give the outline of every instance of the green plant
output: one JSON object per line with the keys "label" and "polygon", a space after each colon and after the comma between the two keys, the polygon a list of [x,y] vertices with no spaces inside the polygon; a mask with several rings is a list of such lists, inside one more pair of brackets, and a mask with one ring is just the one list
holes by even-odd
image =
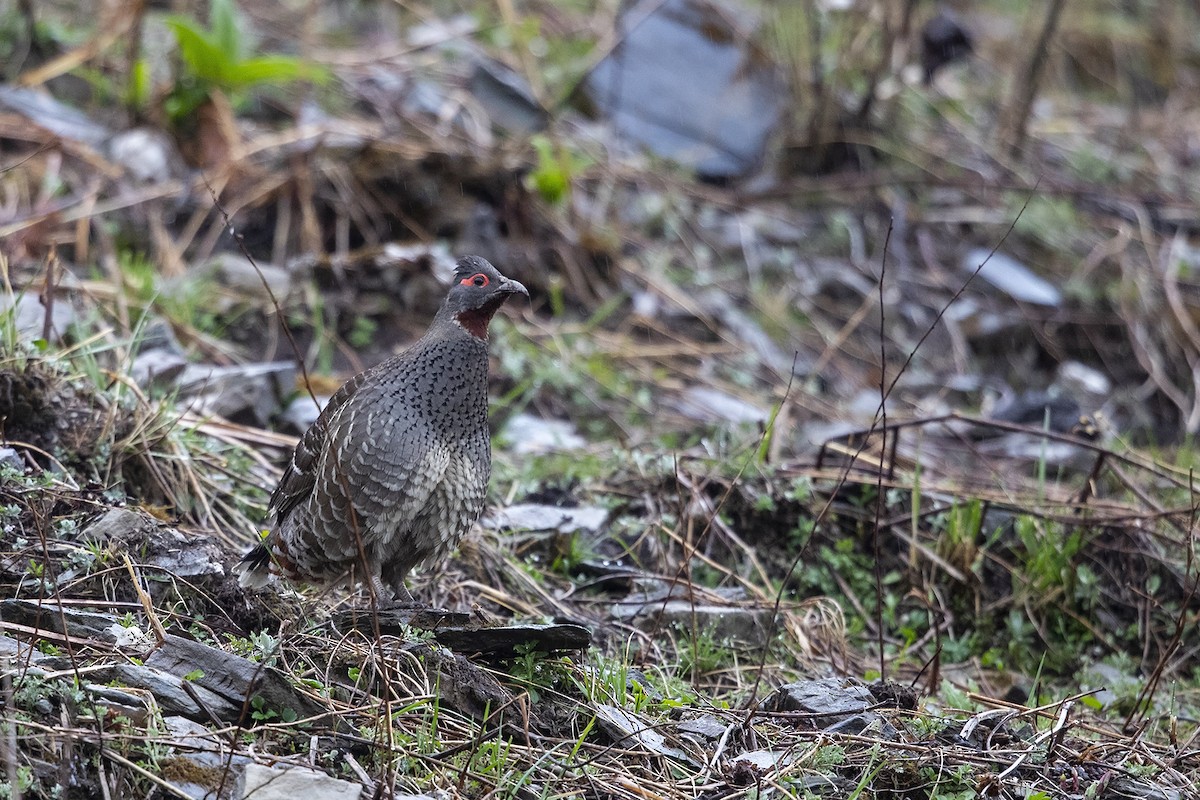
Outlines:
{"label": "green plant", "polygon": [[691,675],[692,681],[697,682],[701,676],[712,673],[730,664],[733,658],[733,650],[728,641],[719,639],[711,626],[697,631],[681,631],[676,642],[677,658],[681,675]]}
{"label": "green plant", "polygon": [[514,657],[510,663],[509,674],[528,692],[531,702],[536,703],[540,701],[542,690],[557,689],[566,677],[566,671],[562,662],[549,658],[546,652],[537,650],[537,642],[527,642],[516,646]]}
{"label": "green plant", "polygon": [[556,205],[565,203],[569,198],[573,181],[579,174],[593,163],[593,159],[569,148],[566,144],[553,141],[547,136],[541,134],[533,136],[530,140],[537,156],[535,167],[528,175],[527,185],[547,202]]}
{"label": "green plant", "polygon": [[277,719],[286,723],[293,722],[299,717],[293,708],[275,709],[267,706],[264,698],[260,695],[255,695],[251,700],[251,718],[257,723],[266,723]]}
{"label": "green plant", "polygon": [[211,0],[208,28],[186,17],[173,15],[165,21],[175,36],[178,45],[183,71],[165,102],[165,109],[170,119],[178,121],[189,116],[206,101],[214,90],[231,95],[231,101],[237,101],[251,88],[265,84],[276,85],[302,80],[320,83],[328,79],[328,73],[319,66],[298,58],[276,53],[250,57],[252,41],[245,33],[245,24],[237,18],[234,0]]}

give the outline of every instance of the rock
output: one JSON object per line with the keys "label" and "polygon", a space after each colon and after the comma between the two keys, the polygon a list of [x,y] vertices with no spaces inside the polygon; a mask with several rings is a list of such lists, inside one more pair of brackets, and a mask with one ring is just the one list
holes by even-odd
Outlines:
{"label": "rock", "polygon": [[597,507],[564,507],[532,503],[526,503],[495,509],[480,522],[483,527],[494,530],[553,531],[566,534],[581,531],[594,533],[600,530],[608,518],[609,510]]}
{"label": "rock", "polygon": [[1005,254],[975,247],[963,257],[960,267],[966,274],[974,273],[978,269],[978,277],[1017,301],[1047,307],[1059,307],[1062,303],[1062,293],[1047,281],[1038,276],[1022,263]]}
{"label": "rock", "polygon": [[744,176],[760,165],[768,138],[780,119],[786,96],[781,80],[765,54],[750,43],[747,24],[737,25],[730,18],[748,16],[745,9],[727,2],[717,6],[704,0],[666,0],[648,5],[632,4],[618,17],[615,41],[619,44],[588,74],[584,89],[591,102],[611,121],[620,134],[656,153],[693,169],[701,177],[720,180]]}
{"label": "rock", "polygon": [[640,629],[653,632],[664,627],[674,627],[680,630],[693,631],[713,637],[718,643],[751,647],[760,647],[766,645],[773,612],[772,608],[727,606],[681,599],[664,600],[650,596],[639,604],[632,596],[613,608],[613,616],[623,621],[637,625]]}
{"label": "rock", "polygon": [[511,451],[520,454],[538,454],[550,452],[583,448],[587,443],[585,439],[577,433],[575,426],[570,421],[549,419],[522,413],[514,415],[509,419],[503,430],[502,439],[507,442]]}
{"label": "rock", "polygon": [[[22,664],[39,664],[52,658],[40,652],[29,644],[7,636],[0,635],[0,657],[5,657]],[[1,612],[0,617],[7,619]]]}
{"label": "rock", "polygon": [[14,449],[10,447],[0,447],[0,466],[9,468],[23,473],[26,465],[20,454]]}
{"label": "rock", "polygon": [[35,124],[59,137],[99,148],[111,134],[108,129],[94,121],[82,112],[55,99],[48,93],[33,89],[6,85],[0,87],[0,105],[28,119]]}
{"label": "rock", "polygon": [[434,631],[434,636],[439,643],[459,653],[477,653],[501,657],[510,657],[524,647],[549,654],[567,651],[585,650],[591,643],[591,633],[586,627],[573,624],[542,624],[526,623],[494,627],[468,628],[439,628]]}
{"label": "rock", "polygon": [[702,744],[718,742],[724,735],[731,725],[712,714],[702,714],[700,716],[677,723],[676,729],[680,734]]}
{"label": "rock", "polygon": [[210,274],[222,285],[248,298],[269,301],[272,294],[277,301],[282,303],[292,289],[292,276],[289,270],[272,264],[258,261],[251,263],[241,252],[223,252],[217,254],[200,268],[204,274]]}
{"label": "rock", "polygon": [[315,404],[313,398],[306,391],[302,391],[287,404],[278,421],[278,427],[283,432],[303,435],[317,419],[321,411],[329,401],[329,396],[323,395],[317,395]]}
{"label": "rock", "polygon": [[228,797],[232,788],[236,786],[244,768],[252,760],[239,754],[229,755],[228,740],[213,734],[202,725],[180,716],[165,716],[163,722],[171,741],[172,753],[157,762],[161,776],[184,794],[196,800],[215,800],[218,791],[223,785],[227,788],[221,797]]}
{"label": "rock", "polygon": [[0,619],[40,631],[63,634],[77,640],[96,640],[111,645],[115,638],[107,630],[115,620],[111,615],[82,611],[48,602],[19,599],[0,600]]}
{"label": "rock", "polygon": [[163,388],[172,387],[189,363],[185,356],[163,349],[156,348],[138,353],[130,366],[130,376],[138,386]]}
{"label": "rock", "polygon": [[1122,696],[1129,697],[1136,696],[1139,690],[1144,684],[1144,680],[1107,662],[1095,662],[1081,670],[1078,679],[1081,690],[1096,690],[1092,696],[1105,707],[1110,706],[1118,702]]}
{"label": "rock", "polygon": [[774,771],[790,764],[796,757],[794,752],[770,750],[755,750],[739,754],[730,760],[732,765],[748,765],[760,772]]}
{"label": "rock", "polygon": [[597,704],[595,708],[597,725],[618,749],[630,749],[638,745],[655,755],[664,756],[688,763],[695,763],[693,759],[683,751],[668,744],[666,739],[662,734],[633,714],[620,707],[606,704]]}
{"label": "rock", "polygon": [[978,299],[964,294],[956,300],[946,311],[943,318],[970,339],[983,339],[1002,336],[1018,331],[1025,333],[1029,323],[1017,309],[1007,308],[1000,310],[988,307]]}
{"label": "rock", "polygon": [[84,691],[96,705],[115,715],[120,715],[126,717],[138,726],[145,724],[150,714],[149,703],[149,698],[126,691],[120,688],[91,683],[84,684]]}
{"label": "rock", "polygon": [[429,631],[440,644],[459,653],[478,654],[504,658],[510,657],[522,646],[546,653],[581,650],[591,644],[591,632],[583,626],[569,623],[515,623],[507,625],[481,625],[478,619],[468,614],[416,608],[395,607],[379,609],[374,615],[356,609],[340,612],[333,617],[334,627],[342,631],[357,629],[372,636],[376,628],[381,635],[393,635],[403,639],[411,628]]}
{"label": "rock", "polygon": [[125,652],[131,652],[137,655],[145,654],[153,645],[155,639],[137,626],[125,626],[118,622],[113,622],[106,630],[114,638],[114,646],[118,649]]}
{"label": "rock", "polygon": [[899,732],[879,714],[872,712],[864,712],[843,719],[824,728],[824,732],[832,734],[865,735],[892,740],[898,738]]}
{"label": "rock", "polygon": [[1088,396],[1095,401],[1102,402],[1112,393],[1112,382],[1107,375],[1100,371],[1077,361],[1066,361],[1059,364],[1056,370],[1055,384],[1060,386],[1069,394]]}
{"label": "rock", "polygon": [[[1117,798],[1131,798],[1135,800],[1182,800],[1185,796],[1181,790],[1176,788],[1151,784],[1151,783],[1126,776],[1118,776],[1111,781],[1103,796]],[[1194,798],[1194,793],[1186,796]]]}
{"label": "rock", "polygon": [[[401,649],[405,656],[396,660],[399,669],[413,675],[420,681],[430,680],[438,689],[439,701],[448,707],[477,721],[487,720],[493,723],[495,710],[515,704],[520,708],[521,702],[496,679],[494,675],[460,655],[422,642],[408,642]],[[526,706],[516,716],[527,713],[529,730],[542,731],[545,726],[535,708]],[[524,737],[525,733],[514,728],[512,734]]]}
{"label": "rock", "polygon": [[162,130],[142,127],[119,132],[108,141],[109,158],[123,167],[128,175],[136,182],[153,184],[166,183],[174,177],[185,174],[186,168],[171,139]]}
{"label": "rock", "polygon": [[796,682],[782,686],[764,702],[764,709],[771,712],[797,712],[815,717],[813,721],[819,728],[837,720],[821,719],[825,717],[840,717],[861,714],[875,704],[875,700],[868,687],[852,679],[824,678]]}
{"label": "rock", "polygon": [[183,678],[166,671],[138,664],[118,664],[100,673],[105,679],[132,688],[144,690],[153,696],[158,706],[165,714],[180,715],[192,720],[208,722],[213,718],[235,722],[240,715],[243,704],[241,700],[233,701],[194,682],[185,689]]}
{"label": "rock", "polygon": [[[41,340],[45,331],[46,309],[40,297],[34,293],[25,292],[14,296],[6,293],[0,293],[0,316],[12,315],[13,323],[20,338],[24,340]],[[53,340],[61,340],[78,320],[74,307],[65,298],[55,298],[50,313],[50,333]]]}
{"label": "rock", "polygon": [[703,422],[741,424],[765,425],[769,419],[771,411],[737,397],[707,386],[689,386],[674,403],[677,411],[686,417]]}
{"label": "rock", "polygon": [[340,800],[358,800],[362,793],[362,786],[331,777],[323,772],[310,769],[306,767],[278,765],[270,767],[252,763],[244,767],[239,793],[235,796],[246,800],[326,800],[333,798]]}
{"label": "rock", "polygon": [[[145,666],[182,679],[186,676],[193,686],[209,690],[227,702],[217,717],[228,722],[238,721],[248,698],[260,706],[263,713],[277,715],[279,719],[311,717],[324,712],[325,708],[297,690],[283,673],[276,669],[199,642],[168,634],[165,640],[145,661]],[[237,713],[229,715],[228,706],[236,707]],[[249,724],[253,721],[246,718],[241,723]]]}
{"label": "rock", "polygon": [[[177,529],[143,513],[123,508],[112,508],[86,525],[79,533],[80,541],[139,554],[139,563],[159,569],[162,575],[191,579],[206,577],[225,577],[223,562],[225,555],[219,546],[203,537],[184,534]],[[152,597],[156,598],[163,593],[174,590],[168,582],[151,581],[148,588]]]}
{"label": "rock", "polygon": [[757,355],[761,363],[783,376],[792,375],[794,363],[796,374],[807,374],[811,365],[805,361],[796,361],[794,354],[785,352],[770,336],[759,323],[729,301],[728,296],[721,292],[708,292],[701,299],[703,310],[716,317],[729,332],[734,340]]}
{"label": "rock", "polygon": [[517,134],[530,134],[541,130],[546,126],[549,115],[538,101],[529,83],[519,74],[507,66],[491,58],[481,57],[476,60],[467,88],[488,114],[494,124],[505,131]]}
{"label": "rock", "polygon": [[181,396],[194,399],[189,405],[196,413],[217,415],[232,421],[264,427],[280,406],[284,397],[289,396],[295,387],[296,367],[290,362],[272,362],[266,363],[220,367],[211,365],[189,365],[178,379]]}

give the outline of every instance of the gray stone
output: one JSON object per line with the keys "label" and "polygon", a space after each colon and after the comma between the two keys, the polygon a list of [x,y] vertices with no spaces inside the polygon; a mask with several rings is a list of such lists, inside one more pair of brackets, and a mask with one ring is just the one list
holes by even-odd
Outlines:
{"label": "gray stone", "polygon": [[117,664],[104,673],[108,679],[128,687],[142,689],[153,695],[159,707],[167,714],[178,715],[199,721],[208,721],[213,717],[224,720],[236,720],[242,708],[242,703],[232,701],[194,682],[190,686],[191,693],[183,687],[184,682],[182,677],[147,666],[135,664]]}
{"label": "gray stone", "polygon": [[23,471],[26,465],[18,451],[10,447],[0,447],[0,464],[18,471]]}
{"label": "gray stone", "polygon": [[965,273],[974,273],[979,269],[977,277],[1017,301],[1047,307],[1059,307],[1062,302],[1062,294],[1057,288],[1012,257],[1000,252],[993,253],[984,248],[973,248],[963,258],[960,267]]}
{"label": "gray stone", "polygon": [[825,732],[832,734],[865,735],[871,735],[891,740],[898,737],[898,731],[879,714],[874,712],[864,712],[840,720],[824,728]]}
{"label": "gray stone", "polygon": [[716,389],[705,386],[689,386],[674,403],[677,411],[688,418],[704,422],[765,425],[770,416],[770,410]]}
{"label": "gray stone", "polygon": [[785,767],[795,759],[795,753],[791,751],[760,750],[741,753],[730,760],[731,765],[747,764],[760,771],[773,771]]}
{"label": "gray stone", "polygon": [[627,602],[613,606],[613,615],[625,622],[637,625],[641,630],[654,631],[668,626],[688,631],[695,629],[699,633],[710,636],[719,643],[755,648],[767,644],[773,611],[771,608],[726,606],[688,600],[647,598],[643,603]]}
{"label": "gray stone", "polygon": [[681,734],[701,743],[709,743],[718,741],[730,727],[730,723],[724,721],[712,714],[703,714],[697,717],[679,722],[676,726],[676,730]]}
{"label": "gray stone", "polygon": [[135,723],[140,725],[145,723],[149,715],[148,704],[146,698],[117,687],[104,686],[99,684],[91,683],[84,685],[84,689],[95,704],[115,713],[126,717]]}
{"label": "gray stone", "polygon": [[141,352],[134,358],[130,368],[130,376],[138,386],[164,388],[173,386],[175,381],[185,370],[189,362],[185,356],[163,349],[154,349]]}
{"label": "gray stone", "polygon": [[598,704],[595,708],[597,725],[618,748],[630,748],[639,745],[655,755],[665,756],[690,763],[694,761],[683,751],[668,744],[664,736],[634,714],[620,707],[604,704]]}
{"label": "gray stone", "polygon": [[[1113,779],[1103,796],[1118,798],[1133,798],[1137,800],[1182,800],[1185,796],[1181,790],[1173,787],[1156,785],[1134,778],[1120,776]],[[1194,793],[1187,796],[1194,798]]]}
{"label": "gray stone", "polygon": [[317,419],[321,411],[328,402],[329,396],[317,395],[315,404],[312,397],[306,391],[302,391],[289,402],[279,418],[279,426],[280,430],[301,435],[306,432]]}
{"label": "gray stone", "polygon": [[0,657],[4,657],[23,664],[39,664],[51,658],[40,652],[29,644],[7,636],[0,635]]}
{"label": "gray stone", "polygon": [[569,421],[549,419],[522,413],[514,415],[508,421],[503,431],[502,437],[512,452],[520,454],[535,454],[566,450],[580,449],[587,444],[586,440],[578,434],[574,425]]}
{"label": "gray stone", "polygon": [[1117,703],[1121,696],[1135,696],[1143,684],[1143,680],[1137,676],[1106,662],[1096,662],[1089,665],[1080,672],[1078,679],[1080,688],[1084,690],[1096,690],[1092,696],[1105,707]]}
{"label": "gray stone", "polygon": [[186,403],[190,409],[202,415],[218,415],[230,420],[265,427],[282,403],[283,398],[291,394],[295,387],[296,367],[291,361],[217,367],[212,365],[189,365],[178,379],[181,395],[191,400]]}
{"label": "gray stone", "polygon": [[529,83],[521,75],[502,63],[486,57],[477,59],[468,82],[468,89],[498,127],[512,133],[527,134],[542,130],[546,125],[548,114],[538,101]]}
{"label": "gray stone", "polygon": [[564,507],[532,503],[525,503],[497,509],[480,522],[484,527],[495,530],[552,531],[562,533],[573,533],[578,531],[595,532],[599,531],[608,518],[608,510],[597,507]]}
{"label": "gray stone", "polygon": [[53,603],[13,598],[0,601],[0,619],[42,631],[67,635],[74,639],[95,639],[111,644],[115,639],[107,629],[116,620],[110,615],[77,610],[69,607],[61,607]]}
{"label": "gray stone", "polygon": [[99,148],[110,135],[110,131],[76,108],[59,101],[46,92],[37,89],[9,86],[0,86],[0,105],[28,119],[40,127],[62,138]]}
{"label": "gray stone", "polygon": [[632,4],[617,20],[616,47],[587,75],[585,93],[622,135],[646,147],[657,155],[674,160],[709,178],[729,178],[748,174],[760,164],[768,137],[778,122],[787,96],[773,64],[750,44],[748,14],[744,8],[725,1],[718,7],[702,0],[666,0],[657,4]]}
{"label": "gray stone", "polygon": [[213,275],[220,284],[250,298],[269,300],[272,294],[281,303],[292,289],[292,276],[289,270],[269,263],[257,261],[251,263],[241,252],[225,252],[217,254],[200,269]]}
{"label": "gray stone", "polygon": [[331,777],[325,773],[304,767],[279,764],[270,767],[257,764],[247,764],[243,772],[240,791],[236,796],[245,800],[313,800],[328,800],[333,797],[342,800],[358,800],[362,793],[362,786]]}
{"label": "gray stone", "polygon": [[963,295],[947,308],[943,319],[970,339],[978,339],[1003,335],[1016,331],[1024,333],[1028,325],[1027,321],[1018,309],[1009,307],[999,310],[988,307],[974,297]]}
{"label": "gray stone", "polygon": [[[141,563],[158,568],[163,574],[190,579],[208,576],[222,577],[226,573],[222,562],[224,555],[216,544],[200,537],[188,535],[147,515],[128,509],[114,507],[86,526],[80,533],[81,541],[107,546],[117,544],[123,551],[140,553]],[[153,596],[159,592],[153,582],[150,587]]]}
{"label": "gray stone", "polygon": [[[207,689],[227,701],[218,717],[227,721],[236,721],[240,716],[247,698],[262,697],[261,707],[264,712],[277,714],[281,719],[293,713],[298,718],[314,716],[325,710],[322,706],[297,690],[282,672],[203,643],[168,634],[164,642],[146,659],[145,666],[182,678],[190,676],[192,686]],[[237,713],[229,713],[229,707],[236,707]]]}
{"label": "gray stone", "polygon": [[[860,714],[877,703],[866,686],[854,680],[837,678],[824,678],[796,682],[782,686],[764,703],[764,709],[773,712],[799,712],[806,715],[823,716],[842,716]],[[815,723],[821,727],[825,727],[819,718]]]}
{"label": "gray stone", "polygon": [[1056,371],[1055,383],[1063,388],[1068,394],[1089,396],[1095,399],[1102,400],[1107,398],[1112,391],[1112,382],[1107,375],[1100,371],[1077,361],[1067,361],[1060,363]]}
{"label": "gray stone", "polygon": [[186,168],[170,137],[159,129],[141,127],[128,130],[116,134],[107,142],[111,160],[121,165],[129,176],[139,183],[159,184],[168,182],[174,177],[184,175]]}
{"label": "gray stone", "polygon": [[215,800],[219,789],[223,786],[222,799],[232,796],[246,765],[253,762],[248,757],[237,754],[230,756],[227,740],[212,733],[202,725],[180,716],[168,716],[163,719],[172,753],[158,762],[161,775],[170,781],[174,787],[195,800]]}
{"label": "gray stone", "polygon": [[[0,294],[0,317],[11,313],[16,331],[22,339],[35,340],[41,339],[45,331],[46,309],[37,293],[26,292],[16,295]],[[55,298],[50,315],[50,331],[52,340],[60,340],[78,320],[74,307],[65,298]]]}

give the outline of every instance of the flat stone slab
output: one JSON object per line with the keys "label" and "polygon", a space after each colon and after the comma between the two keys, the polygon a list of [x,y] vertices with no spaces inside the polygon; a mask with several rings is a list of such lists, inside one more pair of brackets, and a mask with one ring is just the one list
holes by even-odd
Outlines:
{"label": "flat stone slab", "polygon": [[404,638],[411,628],[429,631],[440,644],[458,653],[483,655],[498,658],[510,657],[524,646],[546,653],[583,650],[591,644],[591,631],[584,626],[568,623],[518,623],[506,625],[484,625],[468,614],[419,608],[394,607],[377,610],[378,623],[373,619],[369,609],[355,609],[336,615],[333,626],[340,630],[354,629],[373,635],[377,623],[379,634]]}
{"label": "flat stone slab", "polygon": [[[318,715],[327,709],[296,689],[282,672],[203,643],[168,634],[165,641],[146,658],[145,666],[182,678],[217,695],[229,704],[211,710],[225,721],[236,722],[255,697],[262,697],[261,709],[281,715],[290,712],[301,718]],[[229,712],[229,706],[237,708],[236,715]]]}
{"label": "flat stone slab", "polygon": [[[763,709],[770,712],[796,712],[817,717],[847,717],[861,713],[878,704],[868,687],[850,679],[825,678],[795,682],[782,686],[764,702]],[[821,728],[831,721],[818,719],[814,722]]]}
{"label": "flat stone slab", "polygon": [[340,800],[360,800],[363,786],[331,777],[325,773],[304,767],[278,765],[269,767],[257,764],[247,764],[243,772],[239,798],[258,800],[329,800],[333,798]]}

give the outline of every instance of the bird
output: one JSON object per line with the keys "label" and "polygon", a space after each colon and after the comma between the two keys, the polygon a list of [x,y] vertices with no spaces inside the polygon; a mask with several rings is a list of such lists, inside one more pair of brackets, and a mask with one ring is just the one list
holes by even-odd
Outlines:
{"label": "bird", "polygon": [[465,256],[457,262],[453,283],[427,331],[416,343],[343,384],[296,446],[268,505],[269,533],[232,569],[242,588],[262,588],[271,575],[281,575],[291,582],[323,586],[368,583],[374,597],[386,603],[414,604],[404,579],[417,564],[445,559],[482,512],[490,474],[491,446],[488,424],[488,327],[495,312],[513,295],[530,296],[524,284],[506,277],[481,256]]}
{"label": "bird", "polygon": [[941,9],[925,26],[921,33],[922,52],[921,57],[924,85],[930,85],[936,72],[944,66],[967,57],[973,52],[973,36],[955,15],[947,9]]}

